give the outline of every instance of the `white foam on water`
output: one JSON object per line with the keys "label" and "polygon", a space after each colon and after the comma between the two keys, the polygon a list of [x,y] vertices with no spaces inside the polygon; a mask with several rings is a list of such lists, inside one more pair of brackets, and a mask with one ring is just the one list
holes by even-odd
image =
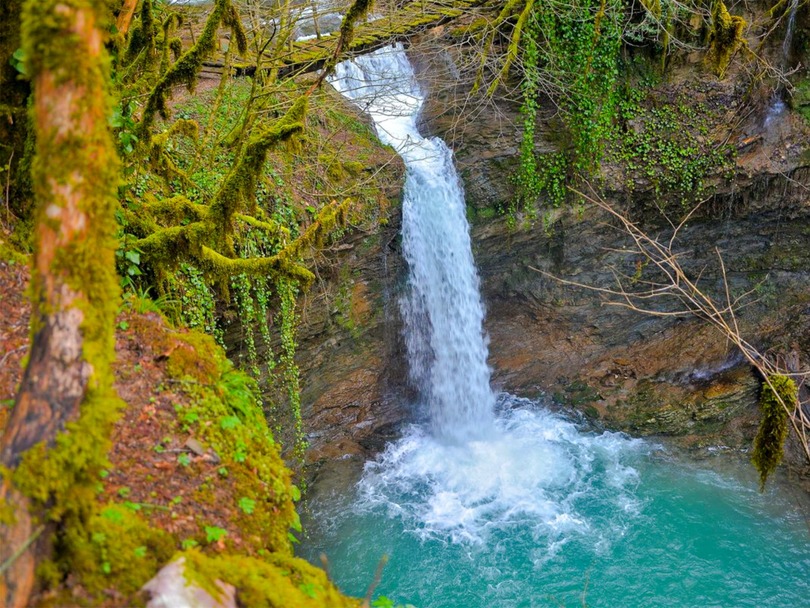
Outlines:
{"label": "white foam on water", "polygon": [[375,461],[368,463],[359,485],[358,511],[384,509],[389,516],[401,519],[405,528],[422,539],[442,539],[456,543],[486,544],[495,531],[499,534],[513,528],[524,528],[547,547],[534,558],[540,562],[555,553],[568,537],[586,535],[604,527],[582,508],[592,500],[602,501],[613,512],[634,517],[641,509],[632,491],[638,483],[638,471],[622,461],[648,450],[648,444],[616,433],[590,434],[581,432],[572,422],[538,407],[529,408],[507,410],[497,418],[490,436],[461,445],[434,437],[420,427],[412,427],[400,441],[394,443]]}

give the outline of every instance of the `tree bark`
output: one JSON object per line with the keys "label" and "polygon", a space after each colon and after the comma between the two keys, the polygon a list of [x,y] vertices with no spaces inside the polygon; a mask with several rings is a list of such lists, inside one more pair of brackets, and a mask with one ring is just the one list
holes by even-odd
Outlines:
{"label": "tree bark", "polygon": [[26,68],[33,82],[32,124],[37,141],[32,173],[37,217],[31,286],[33,337],[30,359],[0,445],[0,463],[10,471],[0,487],[0,498],[15,511],[14,522],[0,524],[0,608],[27,606],[33,588],[35,561],[44,544],[33,541],[42,533],[46,505],[35,504],[14,486],[14,470],[25,458],[26,450],[40,443],[50,447],[68,422],[78,419],[89,393],[99,394],[110,390],[109,365],[114,353],[114,318],[117,306],[118,285],[115,273],[115,189],[119,173],[115,148],[107,127],[108,97],[103,27],[108,17],[103,0],[26,0],[23,9],[23,45],[26,51]]}
{"label": "tree bark", "polygon": [[116,22],[116,28],[120,34],[126,35],[130,27],[135,10],[139,0],[124,0],[123,5],[118,15]]}

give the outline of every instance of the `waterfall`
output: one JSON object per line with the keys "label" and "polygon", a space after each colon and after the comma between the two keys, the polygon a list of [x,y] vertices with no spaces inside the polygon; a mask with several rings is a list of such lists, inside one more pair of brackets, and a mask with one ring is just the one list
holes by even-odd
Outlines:
{"label": "waterfall", "polygon": [[440,138],[424,138],[418,131],[417,120],[424,98],[402,45],[397,44],[340,64],[330,82],[342,94],[363,109],[372,119],[381,140],[395,149],[406,164],[403,209],[403,250],[409,269],[408,293],[401,301],[411,378],[429,408],[434,435],[444,439],[459,442],[487,435],[493,424],[495,397],[490,387],[490,370],[487,364],[487,346],[483,330],[484,311],[479,291],[479,281],[472,254],[462,186],[455,170],[451,151]]}
{"label": "waterfall", "polygon": [[799,3],[799,0],[791,0],[788,17],[788,22],[782,48],[782,67],[786,69],[789,62],[795,30],[796,17]]}
{"label": "waterfall", "polygon": [[[799,0],[791,0],[788,12],[788,20],[781,50],[782,50],[779,67],[785,73],[788,69],[795,31],[796,18],[799,4]],[[780,83],[774,92],[764,122],[764,127],[768,132],[777,124],[787,108],[785,101],[785,89],[784,85]]]}

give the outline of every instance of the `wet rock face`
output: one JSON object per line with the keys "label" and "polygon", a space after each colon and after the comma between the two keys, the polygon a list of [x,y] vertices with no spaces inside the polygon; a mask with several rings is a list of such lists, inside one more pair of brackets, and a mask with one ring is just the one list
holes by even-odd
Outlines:
{"label": "wet rock face", "polygon": [[399,249],[399,207],[391,209],[388,222],[378,234],[363,234],[348,242],[321,272],[321,280],[303,300],[298,335],[297,362],[301,372],[302,412],[308,444],[307,462],[311,464],[344,459],[364,460],[369,455],[377,452],[408,415],[405,392],[407,371],[404,357],[398,299],[404,279],[404,264]]}
{"label": "wet rock face", "polygon": [[[548,234],[541,229],[510,231],[503,220],[478,224],[473,232],[488,314],[487,325],[495,383],[510,391],[526,395],[538,392],[552,393],[559,402],[577,408],[608,426],[639,434],[664,434],[682,437],[688,445],[715,443],[747,447],[756,431],[759,380],[722,333],[695,317],[654,317],[617,306],[617,299],[563,284],[554,277],[607,289],[616,288],[616,272],[632,277],[637,270],[641,280],[651,275],[642,256],[626,255],[633,243],[604,216],[561,213]],[[686,271],[719,302],[726,300],[717,253],[722,255],[732,299],[747,293],[736,317],[743,335],[763,352],[786,353],[798,345],[800,360],[810,361],[810,335],[806,318],[810,296],[806,288],[810,273],[810,249],[803,245],[810,235],[810,206],[799,197],[774,197],[774,190],[785,194],[796,182],[763,175],[752,183],[770,182],[763,190],[771,203],[749,190],[726,196],[748,197],[752,205],[739,205],[737,213],[706,213],[682,230],[676,247]],[[672,230],[652,223],[648,229],[666,241]],[[672,301],[655,304],[663,311],[675,309]],[[802,169],[792,174],[808,183]]]}

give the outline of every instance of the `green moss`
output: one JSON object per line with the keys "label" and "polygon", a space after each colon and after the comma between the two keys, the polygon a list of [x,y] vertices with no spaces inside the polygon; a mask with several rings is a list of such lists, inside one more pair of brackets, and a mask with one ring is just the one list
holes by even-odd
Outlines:
{"label": "green moss", "polygon": [[240,604],[254,608],[288,608],[294,606],[298,608],[359,608],[361,601],[343,596],[329,580],[324,572],[301,559],[272,555],[265,560],[239,556],[208,557],[197,551],[187,551],[180,555],[185,559],[186,577],[189,581],[198,584],[217,599],[222,593],[216,584],[218,580],[236,586]]}
{"label": "green moss", "polygon": [[343,168],[350,176],[355,177],[359,176],[363,171],[365,167],[364,167],[363,163],[356,161],[346,161],[342,163]]}
{"label": "green moss", "polygon": [[92,516],[86,526],[69,528],[63,542],[70,547],[71,562],[64,564],[71,572],[80,574],[82,584],[90,594],[95,595],[111,588],[124,595],[131,595],[138,591],[175,552],[176,546],[174,539],[165,531],[152,527],[136,513],[124,506],[109,504]]}
{"label": "green moss", "polygon": [[232,39],[236,42],[237,50],[240,55],[244,55],[248,49],[247,35],[244,28],[240,17],[235,7],[231,4],[223,20],[223,25],[231,29]]}
{"label": "green moss", "polygon": [[150,164],[154,172],[161,176],[165,180],[179,179],[187,187],[193,187],[193,184],[185,173],[179,169],[167,151],[167,146],[174,136],[183,136],[196,141],[199,129],[198,123],[192,120],[181,119],[174,122],[170,128],[159,134],[152,137],[149,154]]}
{"label": "green moss", "polygon": [[188,333],[178,334],[176,345],[169,356],[167,364],[167,371],[171,377],[178,379],[185,379],[189,378],[204,384],[211,384],[218,379],[222,369],[226,367],[227,363],[222,356],[220,347],[212,337],[203,333],[192,332]]}
{"label": "green moss", "polygon": [[130,32],[129,40],[124,58],[127,63],[134,61],[142,52],[145,58],[145,64],[149,65],[154,61],[156,48],[155,31],[156,26],[154,16],[153,5],[152,0],[143,0],[137,23],[133,27]]}
{"label": "green moss", "polygon": [[170,63],[170,51],[175,61],[182,55],[182,39],[173,36],[174,31],[182,24],[182,17],[180,13],[175,12],[171,12],[164,20],[162,24],[162,35],[159,41],[161,46],[161,61],[159,73],[162,75],[168,70]]}
{"label": "green moss", "polygon": [[214,7],[206,22],[205,26],[196,43],[192,48],[181,56],[166,72],[151,91],[144,110],[140,127],[141,139],[145,141],[149,140],[149,131],[157,115],[166,118],[168,114],[167,102],[173,87],[185,84],[190,91],[194,89],[202,63],[216,48],[216,34],[220,25],[228,16],[232,9],[230,0],[216,0]]}
{"label": "green moss", "polygon": [[0,261],[10,264],[25,264],[28,259],[27,255],[12,244],[0,238]]}
{"label": "green moss", "polygon": [[561,402],[573,407],[580,408],[585,405],[601,399],[601,397],[597,390],[586,383],[581,381],[574,381],[565,388],[560,400]]}
{"label": "green moss", "polygon": [[734,54],[741,48],[747,48],[747,43],[743,37],[743,32],[747,24],[741,16],[731,16],[722,0],[715,0],[712,6],[712,27],[709,39],[709,48],[707,59],[717,75],[722,78]]}
{"label": "green moss", "polygon": [[773,473],[783,457],[784,443],[789,433],[789,412],[793,411],[797,404],[797,388],[795,383],[790,377],[775,374],[768,377],[767,381],[763,383],[759,403],[761,414],[760,426],[754,441],[754,448],[752,456],[752,462],[760,474],[760,490],[763,490],[768,477]]}
{"label": "green moss", "polygon": [[303,130],[308,101],[307,96],[303,95],[296,100],[283,117],[271,124],[252,133],[244,150],[238,158],[232,171],[227,175],[212,204],[212,214],[220,223],[222,230],[228,231],[234,214],[252,207],[255,201],[256,184],[260,173],[266,161],[268,152],[271,148],[289,139]]}

